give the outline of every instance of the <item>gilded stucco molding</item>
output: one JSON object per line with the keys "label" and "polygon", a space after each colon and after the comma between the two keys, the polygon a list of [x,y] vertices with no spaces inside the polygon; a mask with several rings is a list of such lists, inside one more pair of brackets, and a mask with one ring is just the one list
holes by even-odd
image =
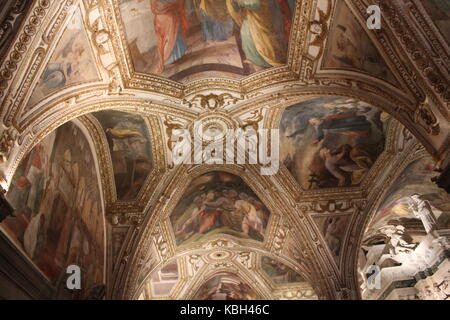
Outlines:
{"label": "gilded stucco molding", "polygon": [[[171,258],[166,264],[174,261],[178,262],[180,277],[175,289],[171,293],[169,298],[174,299],[181,299],[190,298],[189,293],[193,294],[197,291],[198,287],[205,282],[205,278],[219,268],[227,267],[227,263],[231,263],[226,271],[230,271],[230,267],[237,272],[241,272],[246,275],[252,275],[252,280],[249,284],[257,284],[263,288],[265,292],[269,293],[270,299],[276,298],[271,292],[295,290],[310,291],[314,291],[314,288],[310,285],[309,272],[290,260],[270,252],[249,247],[243,247],[231,239],[223,239],[219,240],[211,240],[204,244],[201,248],[183,251],[179,253]],[[274,285],[273,283],[261,268],[261,259],[263,256],[268,257],[286,265],[300,274],[305,280],[305,282],[287,285]],[[133,298],[136,298],[140,293],[148,284],[153,274],[165,265],[159,262],[137,288]]]}
{"label": "gilded stucco molding", "polygon": [[[411,22],[416,25],[418,31],[424,35],[421,40],[427,43],[427,52],[437,61],[442,61],[442,63],[437,65],[440,69],[449,71],[450,61],[450,49],[447,42],[437,28],[434,22],[424,9],[419,0],[411,0],[404,4],[406,10],[409,10]],[[431,48],[428,50],[428,46]]]}
{"label": "gilded stucco molding", "polygon": [[23,0],[3,0],[3,6],[2,11],[0,14],[0,57],[2,57],[4,52],[6,51],[14,38],[16,33],[27,14],[30,6],[32,4],[31,1]]}
{"label": "gilded stucco molding", "polygon": [[[281,174],[285,173],[286,177],[274,177],[270,179],[258,177],[258,180],[247,182],[251,186],[262,186],[263,189],[273,190],[273,192],[279,199],[274,201],[280,204],[272,206],[274,208],[281,208],[289,213],[291,209],[284,207],[287,204],[296,204],[299,198],[294,196],[296,193],[291,191],[294,189],[291,187],[286,187],[286,183],[282,183],[291,176],[286,171],[281,170]],[[166,190],[172,190],[179,188],[178,194],[175,194],[171,191],[163,193],[155,193],[151,200],[146,207],[154,212],[165,212],[166,216],[159,216],[162,218],[166,218],[170,215],[172,208],[167,208],[169,199],[173,199],[181,197],[181,193],[183,189],[179,187],[178,181],[175,177],[179,178],[186,169],[180,169],[172,172],[169,174],[173,177],[171,185],[167,185]],[[331,191],[333,190],[318,191],[315,197],[311,197],[311,195],[301,196],[305,199],[310,198],[322,198],[327,197],[335,199],[338,193],[340,198],[354,197],[358,194],[360,195],[362,191],[355,192],[349,189],[349,193],[342,192],[342,190]],[[147,224],[146,220],[139,206],[135,207],[135,211],[130,210],[135,206],[131,204],[124,206],[117,204],[111,212],[115,212],[118,214],[127,211],[128,213],[136,211],[136,216],[139,222],[138,225],[146,226]],[[96,104],[94,109],[88,109],[84,111],[85,113],[112,108],[119,110],[136,112],[138,110],[149,112],[145,107],[141,109],[129,104],[126,107],[121,104],[109,105],[106,102],[105,105],[100,105]],[[276,231],[269,238],[274,240],[269,243],[277,244],[282,236],[279,231],[283,229],[277,224],[277,226],[273,228]],[[198,167],[189,170],[185,172],[188,176],[198,174],[205,170],[210,170],[213,168],[203,168]],[[133,261],[132,258],[133,254],[129,252],[126,253],[127,259],[115,257],[115,260],[129,262]],[[161,186],[157,186],[153,183],[149,183],[145,188],[161,190],[165,189]],[[320,244],[318,251],[326,256],[328,254],[326,247]],[[258,176],[258,168],[248,168],[249,172],[253,172],[253,176]],[[158,111],[160,114],[164,114],[164,110],[162,110],[158,107],[155,107],[154,112]],[[330,264],[329,257],[323,260],[323,264]],[[305,235],[300,242],[308,241],[309,236]],[[151,215],[152,221],[158,221],[158,217]],[[241,167],[238,172],[246,172],[246,168]],[[271,207],[272,199],[266,202],[270,208]],[[279,192],[279,190],[288,190],[291,192]],[[162,226],[162,228],[169,228],[167,224]],[[279,122],[278,120],[274,124],[276,128]],[[309,224],[309,228],[314,228],[310,222]],[[171,243],[169,237],[166,237],[168,242]],[[164,136],[161,131],[158,136]],[[167,181],[167,179],[163,177],[162,181]],[[377,170],[381,170],[383,166],[381,166]],[[277,117],[272,117],[272,119],[277,119]],[[327,290],[331,293],[331,288]],[[161,145],[160,150],[164,149]],[[265,191],[261,190],[259,191],[263,193]],[[299,225],[305,225],[303,222]],[[152,205],[155,201],[157,204]],[[334,270],[331,274],[336,273]],[[277,111],[281,113],[281,109]],[[161,118],[158,122],[162,122]],[[125,268],[121,269],[125,272]],[[170,229],[167,234],[170,234]],[[135,241],[138,238],[134,237]],[[129,245],[130,248],[134,246]]]}
{"label": "gilded stucco molding", "polygon": [[[176,178],[165,188],[166,192],[160,199],[168,199],[161,201],[154,208],[148,219],[152,221],[166,221],[166,223],[159,224],[159,231],[164,237],[170,252],[189,252],[194,249],[202,246],[206,241],[201,241],[188,246],[176,247],[172,237],[167,235],[173,234],[170,224],[168,220],[173,208],[181,197],[188,185],[190,180],[204,173],[216,170],[221,170],[241,176],[244,180],[253,190],[272,212],[271,220],[269,223],[264,243],[258,243],[252,240],[241,240],[237,241],[244,247],[253,248],[260,248],[260,250],[271,250],[268,248],[273,248],[271,239],[278,236],[279,230],[285,228],[286,223],[280,225],[277,218],[281,216],[282,212],[284,217],[290,211],[289,207],[281,201],[270,198],[270,195],[264,192],[267,182],[262,182],[261,176],[257,174],[257,171],[250,168],[233,168],[229,166],[199,166],[190,170],[186,166],[173,169],[177,171],[174,175]],[[146,231],[143,233],[139,244],[136,244],[136,256],[143,256],[147,248],[146,244],[155,234],[150,230],[156,226],[156,222],[146,225]],[[129,278],[126,291],[124,296],[129,296],[133,294],[136,286],[135,282],[139,273],[135,267],[135,271],[129,270]],[[220,239],[228,237],[221,235]],[[185,181],[181,185],[180,181]],[[167,255],[167,260],[171,257]]]}
{"label": "gilded stucco molding", "polygon": [[[356,287],[358,287],[357,264],[358,266],[358,251],[362,244],[366,229],[369,223],[374,217],[389,188],[398,178],[406,167],[414,161],[428,154],[413,136],[401,126],[398,126],[396,132],[398,142],[392,151],[395,155],[385,170],[384,174],[380,178],[374,185],[372,190],[367,197],[367,206],[363,214],[359,218],[351,227],[351,234],[353,250],[347,250],[347,255],[345,263],[346,267],[345,272],[350,282]],[[359,296],[359,289],[357,291]]]}
{"label": "gilded stucco molding", "polygon": [[[300,82],[286,78],[291,84],[284,85],[293,92],[307,90],[314,86],[320,85],[316,93],[324,92],[331,93],[346,92],[351,96],[350,91],[359,91],[359,97],[367,96],[367,92],[373,92],[372,96],[378,96],[385,97],[384,101],[377,105],[384,105],[386,109],[399,119],[418,136],[422,135],[421,131],[415,129],[416,125],[410,115],[408,108],[410,103],[407,99],[399,100],[399,91],[393,88],[388,89],[389,85],[384,85],[385,89],[380,89],[380,82],[371,84],[370,76],[358,81],[343,78],[327,79],[322,76],[317,80],[300,80]],[[244,109],[256,103],[255,98],[260,101],[267,98],[261,91],[262,90],[266,92],[273,91],[271,88],[262,86],[258,92],[252,89],[252,93],[245,93],[249,90],[242,90],[236,87],[235,91],[228,91],[232,86],[230,80],[225,80],[225,86],[217,86],[213,85],[219,80],[209,79],[207,80],[198,80],[192,81],[193,88],[188,86],[181,92],[184,94],[177,94],[173,96],[161,96],[161,99],[167,103],[169,100],[171,105],[176,104],[179,109],[180,101],[188,101],[186,108],[192,106],[189,101],[194,99],[199,92],[205,92],[204,96],[212,95],[211,90],[218,88],[222,90],[226,87],[227,92],[218,92],[214,94],[220,96],[225,94],[233,97],[232,104],[229,108]],[[49,106],[56,105],[54,101],[60,101],[59,94],[65,94],[68,101],[65,106],[60,107],[72,107],[81,103],[84,99],[88,99],[105,94],[110,95],[114,92],[116,98],[125,100],[131,96],[139,96],[144,92],[141,90],[150,90],[150,88],[142,88],[138,91],[126,92],[121,88],[123,80],[119,79],[120,84],[114,84],[114,79],[117,79],[117,73],[114,71],[110,78],[111,83],[106,87],[96,89],[94,86],[86,91],[84,95],[75,95],[82,87],[74,87],[63,90],[57,95],[46,99],[34,108],[33,116],[26,118],[21,117],[20,124],[20,131],[30,125],[40,117],[40,113],[34,113],[38,110],[46,110],[50,111]],[[88,11],[97,10],[100,17],[93,21],[87,21],[88,29],[94,38],[99,35],[105,35],[106,40],[104,40],[100,43],[96,40],[94,44],[98,54],[104,53],[110,56],[114,56],[113,52],[105,50],[107,39],[109,48],[109,42],[114,42],[115,37],[110,36],[114,30],[105,29],[106,24],[114,24],[115,19],[111,16],[111,3],[107,2],[103,8],[103,2],[85,2],[84,3]],[[302,2],[297,11],[299,15],[304,17],[308,16],[321,17],[320,12],[330,11],[329,8],[313,8],[312,2]],[[423,139],[424,143],[431,152],[437,154],[432,144]],[[291,52],[295,48],[301,44],[291,45]],[[111,73],[114,63],[112,63],[107,71]],[[299,24],[299,17],[297,17],[294,24],[295,25]],[[152,92],[146,92],[145,96],[152,96]],[[255,76],[250,76],[244,81],[249,81]],[[309,32],[309,26],[301,32]],[[115,87],[118,91],[111,91],[111,86]],[[310,44],[303,43],[304,48],[307,48]],[[275,73],[276,69],[266,71]],[[274,85],[273,88],[279,87],[279,83]],[[309,79],[312,77],[315,71],[309,75]],[[312,28],[311,37],[315,36]],[[254,83],[261,83],[257,78]],[[112,7],[117,12],[117,6]],[[373,100],[370,97],[365,100]],[[322,48],[325,44],[326,43],[322,43]],[[360,78],[365,76],[359,75]]]}
{"label": "gilded stucco molding", "polygon": [[[240,175],[273,213],[264,243],[220,237],[237,244],[231,251],[251,251],[254,255],[267,254],[292,267],[304,270],[319,297],[342,298],[357,295],[356,261],[363,231],[388,186],[392,184],[405,165],[425,153],[411,134],[396,121],[390,121],[386,138],[386,148],[359,187],[318,190],[303,190],[284,166],[274,177],[260,177],[258,166],[217,166],[169,167],[169,131],[174,119],[189,129],[195,120],[220,118],[234,127],[278,128],[283,111],[291,105],[319,96],[338,96],[356,98],[388,112],[407,127],[436,158],[446,152],[450,142],[440,114],[448,119],[448,108],[441,101],[448,101],[448,78],[439,60],[448,61],[448,49],[429,19],[415,1],[410,1],[405,7],[430,40],[430,50],[423,39],[406,30],[413,22],[402,20],[394,10],[404,10],[399,5],[378,1],[386,10],[385,20],[390,24],[386,31],[374,32],[371,37],[399,82],[399,87],[367,75],[341,70],[320,70],[336,1],[298,1],[287,66],[266,70],[238,80],[216,78],[195,80],[185,83],[176,82],[162,77],[135,73],[126,43],[117,0],[91,1],[40,1],[34,3],[1,68],[0,91],[2,121],[8,127],[0,139],[0,152],[5,158],[5,178],[9,183],[20,162],[37,143],[63,123],[79,118],[90,133],[95,145],[107,214],[108,260],[109,294],[122,298],[134,298],[142,284],[137,280],[142,274],[142,266],[148,257],[148,244],[154,245],[158,253],[157,264],[147,273],[146,277],[170,260],[204,249],[213,254],[218,248],[205,248],[210,242],[204,241],[186,247],[177,247],[174,242],[169,217],[191,179],[207,171],[222,170]],[[99,124],[90,113],[110,109],[139,114],[145,118],[151,135],[155,167],[134,202],[118,202],[107,141]],[[32,90],[64,31],[65,24],[78,6],[82,9],[85,24],[103,80],[65,88],[33,106],[26,106]],[[340,260],[335,260],[312,218],[316,215],[327,216],[349,215],[350,219]],[[346,1],[362,22],[368,3],[359,1]],[[192,297],[194,289],[187,293],[178,292],[176,297]],[[268,291],[261,280],[259,289],[266,298]],[[195,289],[206,279],[192,279]],[[415,41],[421,44],[419,49],[412,48],[410,44]],[[439,146],[434,142],[437,135],[444,142]],[[235,268],[244,270],[243,265],[233,261]],[[210,273],[211,263],[203,270]],[[407,55],[410,61],[405,61],[401,54]]]}
{"label": "gilded stucco molding", "polygon": [[[448,70],[443,72],[440,66],[433,57],[429,49],[427,43],[430,39],[420,38],[419,33],[413,34],[414,26],[405,17],[409,16],[408,11],[404,9],[405,4],[398,1],[375,0],[374,2],[380,6],[388,26],[378,31],[375,35],[380,39],[385,38],[383,42],[383,49],[388,49],[390,43],[398,45],[397,50],[402,49],[404,56],[407,56],[414,69],[420,73],[421,77],[413,77],[408,83],[418,86],[423,82],[422,89],[427,96],[431,99],[443,116],[448,118],[449,111],[448,106],[450,90],[449,83],[450,79],[448,74]],[[366,17],[366,12],[367,5],[366,1],[359,0],[357,1],[349,1],[349,5],[354,5],[361,16]],[[417,96],[419,102],[423,102],[426,98],[423,96]],[[448,52],[442,56],[448,60]],[[407,73],[401,74],[406,80]],[[417,9],[417,3],[413,4]],[[410,73],[410,76],[415,76]]]}
{"label": "gilded stucco molding", "polygon": [[[64,27],[64,23],[68,18],[74,12],[76,0],[70,0],[59,2],[53,4],[49,1],[45,0],[40,0],[30,9],[33,14],[28,16],[15,41],[8,55],[9,59],[3,60],[3,67],[0,73],[2,85],[0,92],[0,96],[3,101],[1,105],[3,119],[3,123],[7,126],[13,125],[18,114],[24,109],[31,92],[30,88],[39,76],[37,73],[45,66],[46,57],[49,58],[49,52],[56,46],[57,40],[62,33]],[[26,73],[26,77],[23,77],[18,71]],[[47,27],[41,27],[47,23]]]}

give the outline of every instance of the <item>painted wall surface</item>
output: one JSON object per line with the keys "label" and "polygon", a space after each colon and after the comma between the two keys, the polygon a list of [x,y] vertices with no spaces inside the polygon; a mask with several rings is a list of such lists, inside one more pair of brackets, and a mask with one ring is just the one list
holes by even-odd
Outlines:
{"label": "painted wall surface", "polygon": [[95,163],[88,141],[80,129],[71,122],[57,129],[36,146],[22,162],[14,175],[10,189],[7,194],[7,200],[15,207],[14,216],[2,222],[1,227],[14,242],[52,282],[56,283],[65,276],[67,266],[74,264],[82,269],[82,288],[87,290],[94,285],[103,284],[104,252],[104,219],[99,186]]}

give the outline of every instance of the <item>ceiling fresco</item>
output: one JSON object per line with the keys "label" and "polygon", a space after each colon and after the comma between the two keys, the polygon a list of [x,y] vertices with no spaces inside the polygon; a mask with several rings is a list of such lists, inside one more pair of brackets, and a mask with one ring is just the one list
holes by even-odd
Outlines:
{"label": "ceiling fresco", "polygon": [[[442,73],[448,63],[433,53],[446,51],[439,46],[449,39],[449,6],[446,1],[403,0],[418,6],[430,27],[433,43],[422,43],[426,36],[414,34],[419,23],[409,11],[406,21],[399,16],[384,15],[386,31],[365,30],[365,0],[61,0],[59,5],[51,1],[47,8],[39,7],[42,0],[30,5],[33,11],[46,13],[27,41],[12,44],[10,59],[0,66],[0,87],[0,184],[8,189],[6,197],[14,207],[14,215],[0,223],[1,230],[53,286],[62,283],[64,267],[74,262],[87,274],[81,287],[90,288],[109,282],[107,298],[236,300],[281,299],[335,299],[358,298],[355,264],[362,236],[372,235],[387,225],[420,225],[410,200],[415,193],[428,202],[440,226],[450,228],[450,197],[430,180],[437,177],[436,160],[444,158],[448,148],[448,82]],[[229,129],[279,129],[280,169],[272,176],[261,175],[261,166],[251,164],[171,165],[174,130],[196,129],[196,123],[204,121],[211,136]],[[414,20],[408,33],[399,35],[390,25],[397,17],[404,25]],[[411,54],[407,45],[400,40],[418,45]],[[22,75],[12,70],[15,64]]]}
{"label": "ceiling fresco", "polygon": [[58,43],[29,100],[27,105],[32,106],[52,94],[70,86],[101,80],[97,70],[96,63],[92,50],[88,36],[86,32],[81,12],[78,8],[66,27],[66,29]]}
{"label": "ceiling fresco", "polygon": [[305,190],[323,188],[352,186],[360,184],[363,179],[384,149],[385,138],[382,111],[363,102],[337,97],[323,97],[302,102],[287,108],[283,113],[280,126],[280,145],[281,159],[296,180]]}
{"label": "ceiling fresco", "polygon": [[345,244],[345,239],[347,227],[350,223],[351,216],[347,215],[340,215],[331,217],[323,216],[315,216],[314,220],[318,227],[321,234],[323,235],[325,243],[326,243],[333,257],[338,261],[341,256],[344,242]]}
{"label": "ceiling fresco", "polygon": [[450,3],[445,0],[420,0],[420,1],[424,8],[439,30],[446,41],[450,46]]}
{"label": "ceiling fresco", "polygon": [[241,77],[263,69],[286,65],[288,42],[296,0],[242,1],[218,0],[182,0],[172,1],[150,0],[119,0],[121,17],[125,29],[127,45],[131,54],[135,71],[165,76],[177,80],[185,80],[203,76]]}
{"label": "ceiling fresco", "polygon": [[117,196],[119,200],[131,200],[136,198],[147,177],[153,168],[151,140],[148,127],[143,117],[134,114],[116,111],[100,111],[93,114],[102,126],[108,142],[114,173],[115,183],[117,191]]}
{"label": "ceiling fresco", "polygon": [[71,298],[82,298],[86,291],[95,285],[104,284],[104,240],[105,232],[103,212],[95,160],[85,134],[74,123],[68,123],[59,128],[40,142],[22,162],[14,177],[13,184],[6,196],[15,209],[14,215],[2,222],[0,225],[54,285],[63,278],[69,265],[77,265],[88,275],[83,278],[83,291],[74,294]]}
{"label": "ceiling fresco", "polygon": [[302,276],[287,266],[282,263],[264,255],[261,259],[261,267],[264,272],[271,280],[274,284],[279,285],[287,285],[304,282],[306,280]]}
{"label": "ceiling fresco", "polygon": [[166,263],[163,267],[155,268],[150,272],[150,276],[145,280],[141,290],[136,296],[143,300],[158,299],[183,299],[196,300],[200,299],[221,300],[248,299],[313,300],[317,299],[317,295],[309,282],[297,272],[280,261],[274,256],[270,257],[252,252],[250,248],[241,248],[245,251],[230,251],[226,249],[194,252],[179,257]]}
{"label": "ceiling fresco", "polygon": [[344,1],[338,1],[334,23],[331,34],[329,36],[327,48],[324,59],[324,68],[344,69],[363,72],[388,81],[395,85],[399,85],[397,81],[377,49],[373,44],[368,35],[352,13]]}
{"label": "ceiling fresco", "polygon": [[229,273],[224,273],[215,276],[202,285],[194,296],[194,300],[257,300],[261,298],[250,286],[241,280],[233,274]]}
{"label": "ceiling fresco", "polygon": [[404,225],[412,221],[420,222],[420,219],[414,215],[412,208],[415,204],[411,196],[420,195],[420,199],[425,200],[430,204],[435,217],[439,225],[443,228],[448,228],[450,225],[450,195],[433,183],[431,179],[439,174],[434,169],[434,161],[429,157],[423,157],[416,160],[407,166],[386,193],[377,210],[376,214],[368,228],[368,234],[374,234],[382,227],[386,225]]}
{"label": "ceiling fresco", "polygon": [[259,199],[240,177],[224,172],[212,172],[201,175],[192,181],[174,210],[170,218],[175,235],[176,243],[180,245],[195,242],[219,234],[226,234],[243,239],[252,239],[258,241],[264,241],[265,233],[270,216],[270,211]]}

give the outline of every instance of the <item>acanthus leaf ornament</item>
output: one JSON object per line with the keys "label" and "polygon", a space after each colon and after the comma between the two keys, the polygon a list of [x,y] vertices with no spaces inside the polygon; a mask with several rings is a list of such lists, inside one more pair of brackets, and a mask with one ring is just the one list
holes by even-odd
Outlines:
{"label": "acanthus leaf ornament", "polygon": [[426,102],[419,105],[419,106],[414,114],[414,121],[421,126],[430,134],[435,136],[440,134],[441,131],[439,122],[437,118],[431,109],[429,104]]}
{"label": "acanthus leaf ornament", "polygon": [[264,118],[263,114],[261,109],[260,109],[252,112],[251,111],[251,116],[244,120],[242,120],[240,125],[242,130],[246,131],[248,128],[253,129],[256,133],[259,129],[259,124]]}
{"label": "acanthus leaf ornament", "polygon": [[197,254],[193,254],[193,255],[188,256],[188,262],[191,266],[193,268],[189,268],[191,275],[192,276],[196,274],[196,273],[201,267],[204,264],[202,260],[201,261],[201,256]]}
{"label": "acanthus leaf ornament", "polygon": [[320,58],[325,48],[326,37],[327,37],[329,31],[328,22],[331,16],[332,10],[332,1],[327,1],[327,6],[329,7],[325,11],[317,7],[317,13],[320,19],[313,20],[309,25],[309,29],[312,35],[313,39],[310,43],[311,46],[316,46],[320,49],[315,58],[316,59]]}
{"label": "acanthus leaf ornament", "polygon": [[[174,130],[178,130],[185,129],[187,128],[186,124],[182,123],[177,119],[176,119],[172,116],[167,115],[165,118],[164,123],[166,129],[166,133],[167,145],[168,151],[172,152],[175,146],[176,141],[172,141]],[[171,170],[174,166],[174,165],[172,161],[170,161],[169,167]]]}
{"label": "acanthus leaf ornament", "polygon": [[10,127],[6,129],[5,129],[1,135],[0,138],[0,164],[7,161],[8,158],[11,151],[14,146],[18,136],[18,134],[15,128],[14,127]]}
{"label": "acanthus leaf ornament", "polygon": [[230,105],[235,104],[239,101],[244,100],[244,96],[242,95],[239,97],[235,97],[229,93],[215,94],[212,93],[207,95],[199,94],[195,96],[190,100],[184,99],[183,102],[185,104],[190,108],[196,107],[205,110],[216,110],[224,107]]}
{"label": "acanthus leaf ornament", "polygon": [[163,261],[166,261],[170,253],[169,246],[169,245],[165,237],[161,226],[158,226],[154,231],[152,234],[156,248],[160,256]]}
{"label": "acanthus leaf ornament", "polygon": [[242,265],[248,269],[251,269],[252,267],[251,256],[251,252],[244,251],[239,253],[237,257],[237,261],[239,261]]}

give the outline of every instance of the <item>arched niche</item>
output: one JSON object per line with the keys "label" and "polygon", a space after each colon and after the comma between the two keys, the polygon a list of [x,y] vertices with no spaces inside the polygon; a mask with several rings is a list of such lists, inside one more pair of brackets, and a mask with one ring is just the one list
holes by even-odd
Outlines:
{"label": "arched niche", "polygon": [[[85,128],[77,120],[67,123],[52,132],[36,145],[22,161],[15,173],[6,197],[14,209],[14,213],[0,224],[0,228],[10,239],[21,253],[31,260],[33,265],[55,288],[55,298],[81,299],[89,297],[106,283],[105,264],[106,260],[104,207],[101,184],[99,180],[99,170],[92,142]],[[67,268],[70,264],[80,267],[81,290],[70,291],[66,290]]]}
{"label": "arched niche", "polygon": [[[359,251],[358,264],[358,274],[361,293],[363,299],[398,299],[402,296],[401,289],[405,299],[424,299],[428,293],[422,287],[421,280],[435,282],[437,286],[446,281],[444,277],[440,277],[440,270],[445,259],[445,244],[443,236],[450,226],[450,196],[445,190],[438,187],[432,180],[440,174],[435,171],[434,161],[430,156],[422,154],[406,162],[399,168],[399,172],[393,184],[385,190],[373,209],[362,238],[362,245]],[[448,274],[448,267],[444,266],[443,270]],[[438,295],[433,298],[438,300]]]}

